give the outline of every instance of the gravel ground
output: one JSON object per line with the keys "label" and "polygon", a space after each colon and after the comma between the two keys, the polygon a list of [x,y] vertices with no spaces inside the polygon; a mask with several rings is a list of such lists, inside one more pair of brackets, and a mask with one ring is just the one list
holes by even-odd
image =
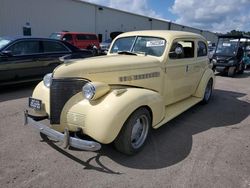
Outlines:
{"label": "gravel ground", "polygon": [[106,145],[98,152],[88,152],[71,149],[64,150],[61,143],[52,142],[41,136],[36,130],[29,126],[23,126],[23,112],[27,104],[27,97],[31,95],[35,84],[30,84],[1,88],[0,94],[0,187],[16,187],[20,188],[37,187],[91,187],[95,188],[102,187],[196,187],[233,187],[250,187],[250,70],[242,75],[230,78],[217,75],[216,84],[212,99],[208,105],[197,105],[157,130],[153,130],[146,145],[142,151],[135,156],[129,157],[119,153],[110,145]]}

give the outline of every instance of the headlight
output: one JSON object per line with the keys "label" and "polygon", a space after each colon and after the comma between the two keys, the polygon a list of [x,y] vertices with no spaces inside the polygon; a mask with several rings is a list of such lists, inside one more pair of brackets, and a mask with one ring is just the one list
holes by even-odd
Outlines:
{"label": "headlight", "polygon": [[44,85],[48,88],[50,88],[52,81],[52,73],[48,73],[50,74],[46,74],[43,79],[43,81]]}
{"label": "headlight", "polygon": [[86,84],[85,84],[82,89],[83,95],[87,100],[94,100],[99,98],[106,94],[109,90],[110,92],[110,86],[108,84],[97,82],[91,82]]}
{"label": "headlight", "polygon": [[212,59],[212,63],[217,63],[217,60],[216,59]]}
{"label": "headlight", "polygon": [[95,85],[90,84],[92,83],[88,83],[84,85],[82,89],[84,97],[89,100],[90,100],[94,97],[96,90],[94,86]]}

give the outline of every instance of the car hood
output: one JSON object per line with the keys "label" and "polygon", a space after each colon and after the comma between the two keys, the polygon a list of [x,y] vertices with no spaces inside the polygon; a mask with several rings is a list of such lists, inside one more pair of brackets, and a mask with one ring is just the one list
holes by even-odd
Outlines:
{"label": "car hood", "polygon": [[215,58],[218,62],[223,61],[228,61],[235,58],[236,57],[226,56],[221,55],[217,54],[214,54],[213,57],[214,60]]}
{"label": "car hood", "polygon": [[[108,84],[114,84],[130,85],[142,87],[150,87],[155,90],[158,90],[160,86],[160,82],[161,64],[159,60],[153,57],[140,55],[136,56],[132,55],[109,55],[105,56],[102,56],[84,59],[81,60],[67,61],[63,64],[59,66],[54,70],[53,75],[54,78],[81,78],[86,79],[92,81],[100,82],[104,82]],[[147,79],[147,81],[141,81]]]}
{"label": "car hood", "polygon": [[143,56],[137,55],[139,56],[129,55],[108,55],[106,56],[102,56],[77,60],[70,60],[57,67],[54,71],[53,75],[55,78],[66,77],[76,77],[83,78],[92,79],[98,74],[120,74],[122,71],[125,75],[135,71],[139,72],[148,69],[160,68],[160,61],[153,57],[147,56]]}

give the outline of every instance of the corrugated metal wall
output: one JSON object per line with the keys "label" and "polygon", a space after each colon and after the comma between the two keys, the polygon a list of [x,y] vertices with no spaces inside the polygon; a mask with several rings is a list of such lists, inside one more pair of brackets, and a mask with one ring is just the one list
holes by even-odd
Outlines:
{"label": "corrugated metal wall", "polygon": [[82,2],[78,0],[0,0],[0,36],[5,35],[23,35],[23,27],[26,23],[30,24],[31,30],[33,36],[41,36],[48,37],[52,32],[65,30],[83,32],[91,32],[102,35],[103,40],[109,38],[110,33],[114,31],[123,31],[123,32],[135,30],[160,29],[166,30],[170,29],[173,30],[188,31],[201,34],[206,37],[208,41],[217,42],[217,37],[214,33],[176,24],[165,21],[154,19],[147,17],[121,11],[88,3]]}

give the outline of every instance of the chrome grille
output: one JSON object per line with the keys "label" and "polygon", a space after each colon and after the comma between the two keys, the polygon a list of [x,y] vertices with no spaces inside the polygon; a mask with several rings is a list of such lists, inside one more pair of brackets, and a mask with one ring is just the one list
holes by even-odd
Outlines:
{"label": "chrome grille", "polygon": [[60,120],[61,112],[65,104],[71,97],[80,92],[81,92],[82,88],[88,81],[83,79],[73,78],[66,78],[64,79],[53,79],[52,82],[50,89],[50,123],[53,124],[60,124]]}

